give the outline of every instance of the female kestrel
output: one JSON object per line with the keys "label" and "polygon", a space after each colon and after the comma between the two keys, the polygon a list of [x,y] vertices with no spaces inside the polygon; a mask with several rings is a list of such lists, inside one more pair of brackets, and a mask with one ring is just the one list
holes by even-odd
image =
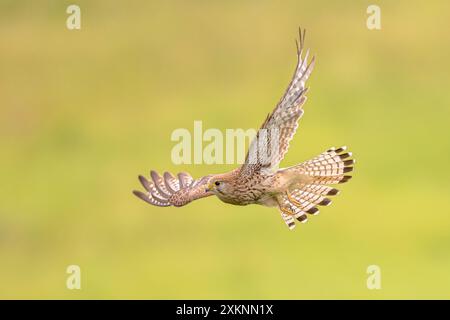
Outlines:
{"label": "female kestrel", "polygon": [[327,196],[338,195],[338,190],[328,185],[344,183],[352,177],[345,174],[353,170],[354,160],[350,159],[351,153],[345,151],[347,147],[332,148],[312,159],[288,168],[279,168],[278,166],[288,149],[289,143],[296,131],[298,121],[304,113],[302,107],[306,99],[307,88],[305,84],[313,69],[315,61],[314,56],[308,64],[309,49],[302,58],[305,35],[304,31],[299,30],[299,43],[297,42],[297,53],[298,61],[294,75],[285,93],[273,111],[266,119],[250,145],[244,164],[230,172],[205,176],[195,180],[187,173],[180,173],[175,177],[166,171],[162,178],[156,171],[151,171],[151,182],[142,176],[138,177],[146,192],[132,191],[136,196],[153,205],[162,207],[169,206],[181,207],[197,199],[215,195],[224,202],[235,205],[257,204],[279,208],[282,218],[290,229],[295,228],[295,219],[303,223],[307,221],[307,214],[318,215],[317,205],[326,206],[332,202]]}

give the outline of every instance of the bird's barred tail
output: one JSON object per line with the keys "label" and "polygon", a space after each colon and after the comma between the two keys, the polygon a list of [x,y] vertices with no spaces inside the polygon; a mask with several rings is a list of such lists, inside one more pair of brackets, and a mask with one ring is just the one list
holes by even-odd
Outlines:
{"label": "bird's barred tail", "polygon": [[346,146],[338,148],[332,148],[312,159],[304,162],[293,168],[301,174],[311,177],[311,182],[291,191],[280,197],[279,202],[281,214],[283,219],[290,229],[295,228],[295,220],[305,223],[308,217],[307,214],[315,215],[319,213],[317,206],[327,206],[332,202],[327,196],[333,196],[339,193],[338,189],[327,185],[331,185],[346,182],[352,178],[348,173],[352,171],[355,160],[350,158],[353,154],[350,152],[346,152]]}
{"label": "bird's barred tail", "polygon": [[347,173],[353,171],[354,159],[349,159],[353,156],[351,152],[346,152],[347,147],[344,146],[339,148],[332,148],[312,159],[304,162],[297,166],[301,173],[313,177],[314,184],[324,185],[329,184],[335,184],[347,182],[352,177]]}

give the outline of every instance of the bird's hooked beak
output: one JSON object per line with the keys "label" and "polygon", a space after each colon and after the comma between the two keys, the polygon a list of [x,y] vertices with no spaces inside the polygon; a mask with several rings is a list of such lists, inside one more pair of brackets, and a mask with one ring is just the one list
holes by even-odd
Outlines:
{"label": "bird's hooked beak", "polygon": [[209,183],[205,190],[205,192],[209,192],[213,190],[214,188],[214,187],[213,183]]}

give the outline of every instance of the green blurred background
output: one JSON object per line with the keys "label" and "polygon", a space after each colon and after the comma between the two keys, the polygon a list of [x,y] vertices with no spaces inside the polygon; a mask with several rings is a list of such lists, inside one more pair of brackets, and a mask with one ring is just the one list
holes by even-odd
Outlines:
{"label": "green blurred background", "polygon": [[[0,11],[0,298],[269,298],[273,299],[334,298],[450,298],[450,188],[449,169],[450,66],[449,1],[380,1],[382,30],[370,31],[366,27],[368,1],[75,1],[81,8],[81,31],[66,29],[66,8],[73,1],[0,1]],[[204,128],[256,128],[277,102],[290,79],[296,62],[294,41],[298,25],[307,28],[307,44],[318,59],[311,79],[309,97],[299,130],[282,165],[287,166],[306,160],[331,146],[348,145],[358,161],[353,181],[340,187],[342,191],[331,206],[290,233],[276,210],[258,206],[238,207],[226,205],[211,197],[180,209],[151,207],[133,196],[130,191],[140,187],[136,175],[150,170],[189,171],[195,176],[226,171],[231,165],[173,165],[170,155],[172,131],[177,128],[192,129],[194,120],[202,120]],[[82,290],[66,289],[66,267],[72,264],[81,266]],[[366,268],[373,264],[381,266],[382,290],[368,290]]]}

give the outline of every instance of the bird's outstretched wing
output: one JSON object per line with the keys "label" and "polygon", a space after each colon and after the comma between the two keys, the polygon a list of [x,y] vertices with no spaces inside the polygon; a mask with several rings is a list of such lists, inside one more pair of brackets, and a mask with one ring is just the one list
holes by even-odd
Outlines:
{"label": "bird's outstretched wing", "polygon": [[172,206],[181,207],[197,199],[213,195],[211,191],[206,191],[209,181],[215,175],[210,175],[194,180],[190,174],[184,172],[180,173],[175,177],[168,172],[165,172],[162,178],[156,171],[151,171],[150,175],[152,181],[148,180],[144,176],[139,176],[139,179],[146,192],[136,191],[132,191],[136,196],[150,204],[161,207]]}
{"label": "bird's outstretched wing", "polygon": [[292,79],[286,91],[273,111],[266,119],[250,145],[246,160],[241,169],[241,175],[248,176],[259,173],[263,170],[273,171],[277,168],[279,163],[283,158],[288,149],[290,140],[292,139],[296,131],[298,125],[298,121],[303,114],[302,106],[306,100],[306,93],[308,88],[305,85],[313,69],[315,61],[314,56],[308,64],[309,49],[303,57],[305,34],[304,30],[299,29],[299,40],[297,43],[297,52],[298,62]]}

